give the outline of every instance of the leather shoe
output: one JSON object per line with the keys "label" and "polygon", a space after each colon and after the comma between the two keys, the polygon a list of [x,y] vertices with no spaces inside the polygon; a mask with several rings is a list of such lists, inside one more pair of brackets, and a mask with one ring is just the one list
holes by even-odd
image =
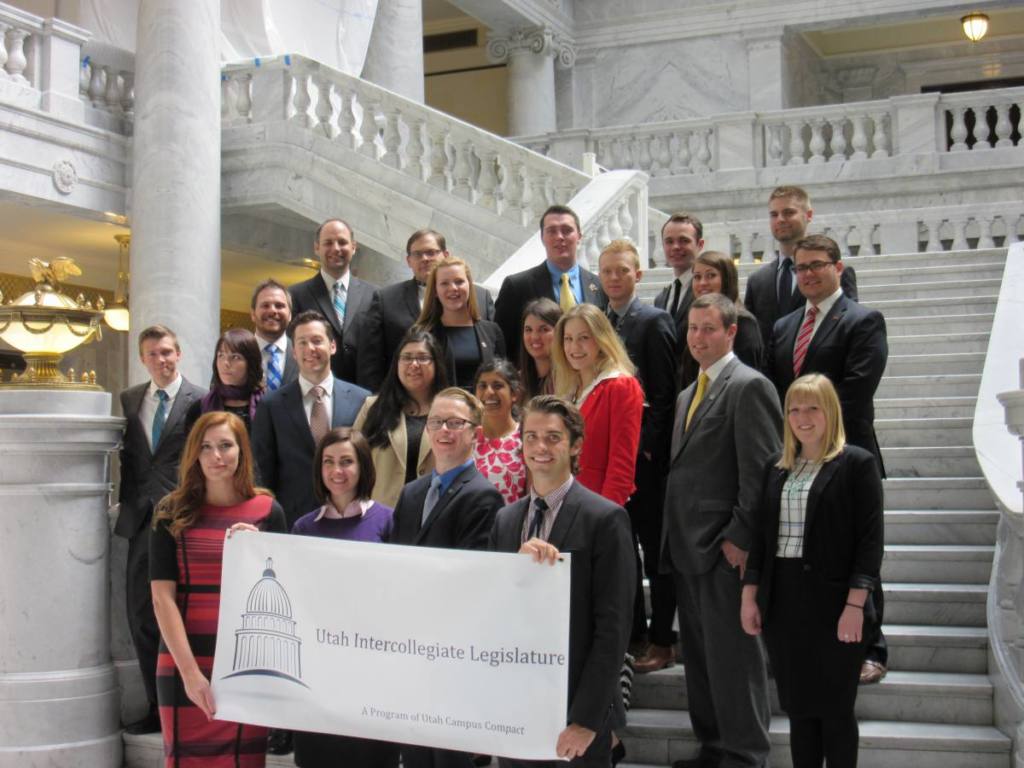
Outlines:
{"label": "leather shoe", "polygon": [[156,711],[151,710],[142,718],[124,726],[124,733],[131,735],[141,735],[161,732],[161,726],[159,717]]}
{"label": "leather shoe", "polygon": [[676,662],[675,650],[673,646],[661,646],[652,643],[649,647],[646,654],[634,662],[634,668],[635,672],[640,674],[652,672],[674,666]]}
{"label": "leather shoe", "polygon": [[272,729],[269,734],[267,751],[271,754],[276,755],[285,755],[290,754],[293,750],[293,735],[291,731],[286,730]]}
{"label": "leather shoe", "polygon": [[878,661],[868,659],[864,661],[860,672],[859,683],[863,685],[876,683],[882,680],[887,674],[887,666]]}

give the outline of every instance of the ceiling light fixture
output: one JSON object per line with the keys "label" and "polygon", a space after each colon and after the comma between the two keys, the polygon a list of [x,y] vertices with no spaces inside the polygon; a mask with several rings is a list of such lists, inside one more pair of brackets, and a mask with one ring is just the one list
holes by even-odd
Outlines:
{"label": "ceiling light fixture", "polygon": [[978,12],[973,12],[962,17],[961,22],[965,36],[973,42],[978,42],[985,36],[988,30],[989,22],[989,18],[986,14]]}

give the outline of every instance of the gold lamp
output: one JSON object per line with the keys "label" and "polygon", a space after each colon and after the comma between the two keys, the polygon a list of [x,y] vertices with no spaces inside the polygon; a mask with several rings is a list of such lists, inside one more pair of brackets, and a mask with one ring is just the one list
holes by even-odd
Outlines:
{"label": "gold lamp", "polygon": [[965,36],[973,42],[978,42],[986,35],[989,24],[989,18],[986,14],[978,12],[973,12],[961,17],[961,22]]}
{"label": "gold lamp", "polygon": [[108,326],[117,331],[128,331],[130,327],[128,303],[129,277],[126,264],[129,250],[131,235],[126,233],[121,233],[113,236],[119,247],[118,264],[118,272],[113,305],[108,307],[103,310],[104,319]]}
{"label": "gold lamp", "polygon": [[27,370],[0,385],[9,388],[80,389],[97,390],[95,372],[83,375],[80,381],[75,381],[73,370],[68,376],[62,373],[58,365],[64,354],[82,344],[101,337],[102,298],[95,309],[81,294],[74,300],[60,291],[60,283],[68,276],[81,275],[81,270],[71,258],[61,257],[49,262],[30,258],[32,275],[36,282],[35,288],[6,303],[0,303],[0,336],[5,342],[23,353]]}

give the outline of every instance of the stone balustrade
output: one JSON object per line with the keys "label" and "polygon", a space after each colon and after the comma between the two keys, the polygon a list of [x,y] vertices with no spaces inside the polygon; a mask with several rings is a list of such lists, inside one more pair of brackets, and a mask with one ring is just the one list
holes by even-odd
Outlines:
{"label": "stone balustrade", "polygon": [[111,117],[124,119],[123,125],[119,126],[108,121],[102,127],[130,134],[134,116],[134,73],[132,65],[132,57],[126,53],[94,44],[87,46],[88,50],[81,59],[79,82],[79,92],[83,102]]}
{"label": "stone balustrade", "polygon": [[1004,89],[941,95],[940,107],[945,125],[946,151],[952,152],[979,151],[997,148],[1020,147],[1021,133],[1024,126],[1021,121],[1021,111],[1024,106],[1024,88],[1008,88]]}

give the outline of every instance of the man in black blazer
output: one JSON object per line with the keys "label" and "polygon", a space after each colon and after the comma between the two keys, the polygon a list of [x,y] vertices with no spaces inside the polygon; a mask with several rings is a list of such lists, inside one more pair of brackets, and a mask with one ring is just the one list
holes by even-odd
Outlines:
{"label": "man in black blazer", "polygon": [[296,380],[298,376],[298,368],[286,330],[292,318],[291,298],[285,286],[269,277],[255,287],[251,300],[251,317],[257,342],[260,348],[264,378],[268,391],[273,391]]}
{"label": "man in black blazer", "polygon": [[252,442],[262,484],[274,492],[285,513],[289,530],[297,518],[320,506],[313,492],[313,458],[318,440],[331,428],[351,426],[369,392],[332,376],[330,362],[336,348],[332,327],[317,311],[306,311],[296,315],[288,330],[299,371],[298,378],[262,399],[257,409],[252,428]]}
{"label": "man in black blazer", "polygon": [[[433,471],[404,486],[394,511],[390,542],[395,544],[462,549],[485,549],[495,513],[503,504],[501,494],[475,467],[473,448],[482,418],[482,404],[472,395],[458,387],[449,387],[436,394],[428,415],[426,427],[435,461]],[[402,761],[404,768],[472,768],[472,756],[466,753],[411,745],[402,745]]]}
{"label": "man in black blazer", "polygon": [[[602,287],[609,299],[608,317],[627,350],[645,394],[645,403],[636,468],[636,490],[626,505],[633,527],[638,583],[634,604],[631,643],[640,652],[633,668],[641,674],[674,665],[676,636],[672,628],[676,607],[672,578],[659,572],[658,560],[661,535],[664,492],[676,391],[675,377],[677,341],[672,317],[665,311],[645,304],[636,297],[636,285],[643,275],[637,250],[629,241],[612,241],[599,256],[599,273]],[[649,578],[651,597],[651,621],[648,629],[644,595],[642,587],[640,547],[643,551],[643,570]]]}
{"label": "man in black blazer", "polygon": [[694,298],[692,288],[692,271],[695,258],[702,252],[704,246],[702,221],[692,214],[679,212],[672,215],[662,228],[661,235],[666,264],[674,270],[674,280],[658,294],[654,300],[654,307],[667,311],[674,318],[676,335],[681,345],[685,340],[688,313],[689,307]]}
{"label": "man in black blazer", "polygon": [[312,310],[319,312],[331,324],[337,349],[331,360],[331,370],[337,378],[350,382],[356,382],[358,336],[363,316],[369,308],[376,286],[351,275],[350,262],[358,246],[349,224],[340,219],[330,219],[321,224],[316,232],[313,247],[315,256],[321,265],[319,273],[310,279],[290,287],[292,311],[296,314]]}
{"label": "man in black blazer", "polygon": [[[793,260],[796,243],[804,237],[814,214],[807,191],[795,186],[779,186],[770,194],[769,215],[772,233],[779,246],[779,252],[772,259],[765,254],[765,263],[750,275],[747,281],[743,304],[758,320],[765,348],[769,345],[774,325],[778,319],[802,307],[804,301],[798,290],[793,265]],[[852,301],[858,301],[856,277],[853,267],[847,267],[840,276],[844,293]]]}
{"label": "man in black blazer", "polygon": [[[391,360],[405,334],[417,320],[421,312],[426,282],[435,263],[449,256],[444,235],[433,229],[421,229],[412,234],[406,243],[406,260],[414,275],[411,279],[378,289],[374,294],[369,308],[360,327],[357,360],[357,383],[373,392],[378,391],[389,368]],[[481,286],[475,286],[478,307],[483,320],[494,320],[494,303],[488,291]]]}
{"label": "man in black blazer", "polygon": [[127,732],[137,734],[159,732],[155,678],[159,639],[159,631],[153,611],[149,580],[149,542],[153,508],[164,496],[177,487],[179,463],[186,439],[185,416],[190,406],[206,394],[206,390],[185,380],[176,369],[182,353],[176,335],[168,327],[157,325],[142,330],[138,340],[140,359],[152,379],[121,392],[120,399],[126,426],[120,450],[119,512],[114,533],[128,540],[126,579],[126,598],[129,626],[149,705],[146,717],[125,727]]}
{"label": "man in black blazer", "polygon": [[[489,543],[494,551],[530,553],[537,561],[555,564],[561,551],[571,553],[571,590],[570,597],[568,709],[566,726],[556,744],[557,755],[574,761],[573,765],[611,765],[611,731],[626,722],[618,676],[629,639],[635,580],[634,557],[628,516],[622,508],[582,486],[572,478],[583,443],[583,419],[576,407],[554,396],[537,396],[526,405],[523,417],[524,459],[531,472],[532,484],[530,495],[498,511]],[[560,761],[523,761],[500,758],[502,768],[566,765]]]}
{"label": "man in black blazer", "polygon": [[577,261],[577,249],[581,235],[579,216],[571,209],[561,205],[552,205],[542,215],[540,224],[541,236],[546,252],[546,260],[535,267],[506,277],[502,284],[495,306],[495,320],[501,328],[509,355],[516,356],[520,348],[522,331],[522,311],[529,301],[542,297],[551,298],[565,309],[578,303],[592,303],[605,310],[607,299],[601,288],[597,276],[580,266]]}

